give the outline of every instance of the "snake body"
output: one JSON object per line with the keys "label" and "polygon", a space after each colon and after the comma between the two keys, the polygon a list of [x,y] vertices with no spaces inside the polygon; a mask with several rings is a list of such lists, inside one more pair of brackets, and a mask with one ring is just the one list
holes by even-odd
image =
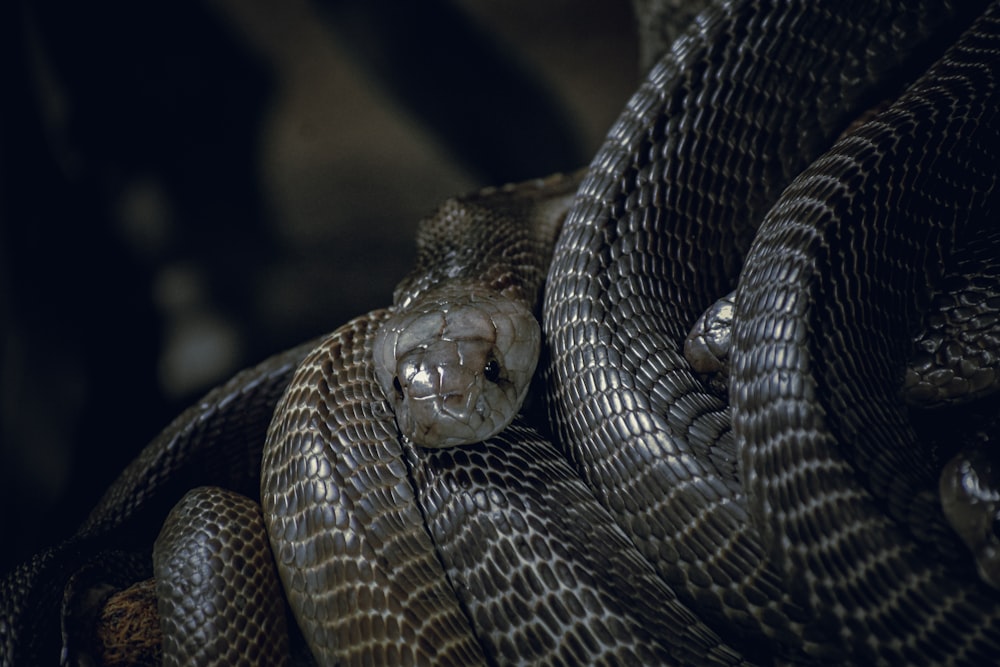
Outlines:
{"label": "snake body", "polygon": [[[76,536],[10,575],[1,587],[0,664],[49,662],[61,639],[44,617],[80,572],[118,562],[112,554],[143,548],[173,502],[194,484],[219,483],[253,495],[257,481],[274,558],[297,623],[318,663],[548,663],[739,664],[747,661],[986,664],[1000,655],[999,594],[982,582],[931,493],[938,481],[898,395],[910,341],[953,250],[987,233],[996,212],[1000,48],[999,3],[746,1],[714,2],[659,61],[609,134],[573,199],[574,179],[556,179],[451,201],[424,225],[418,269],[397,289],[396,306],[355,319],[319,342],[300,347],[238,377],[180,417],[129,467]],[[500,326],[452,325],[453,298],[514,298],[506,323],[535,312],[544,282],[542,387],[555,444],[513,409],[526,391],[520,377],[504,388],[492,378]],[[697,317],[736,287],[730,402],[705,387],[683,356],[684,341]],[[503,416],[495,417],[462,392],[500,386]],[[839,135],[889,90],[907,89],[896,102],[838,140]],[[459,289],[410,320],[408,307],[453,280]],[[450,388],[449,356],[469,357],[472,380]],[[451,350],[418,357],[433,344],[407,338],[412,323]],[[417,445],[467,443],[469,418],[484,426],[484,441],[430,450]],[[424,385],[431,409],[401,408]],[[516,353],[511,369],[528,376],[535,362]]]}
{"label": "snake body", "polygon": [[[551,381],[556,416],[568,454],[622,525],[628,525],[641,550],[684,598],[731,629],[735,642],[747,627],[751,637],[769,636],[789,650],[818,656],[846,646],[859,655],[907,662],[914,657],[885,642],[873,650],[852,637],[846,620],[809,628],[837,628],[833,640],[794,626],[802,608],[826,615],[825,606],[799,596],[786,600],[785,576],[767,554],[779,537],[760,539],[757,524],[765,509],[748,504],[746,495],[783,477],[783,456],[755,488],[737,475],[737,445],[730,430],[729,406],[704,389],[682,356],[682,343],[692,323],[713,301],[736,286],[744,255],[768,209],[787,206],[791,196],[782,190],[839,135],[909,59],[913,49],[931,50],[931,34],[947,30],[946,7],[926,4],[921,18],[890,3],[839,7],[734,3],[711,9],[699,18],[701,30],[676,46],[654,70],[628,107],[595,160],[557,247],[546,298],[544,335],[552,350]],[[780,423],[785,404],[777,400],[757,437],[766,443]],[[809,530],[818,539],[838,543],[839,527],[834,517]],[[943,22],[924,34],[897,30],[903,20],[916,27],[935,14]],[[750,415],[770,405],[756,392],[749,392]],[[962,636],[976,645],[980,619]],[[979,611],[992,613],[996,603],[987,595]],[[851,304],[859,297],[841,293],[833,302]],[[933,615],[950,606],[948,599],[931,605]],[[760,283],[763,293],[774,291],[774,278]],[[847,571],[860,561],[837,558]],[[786,496],[770,512],[794,503]],[[733,72],[752,72],[752,81]],[[749,65],[747,51],[760,58]]]}
{"label": "snake body", "polygon": [[[151,547],[170,511],[190,489],[204,485],[220,486],[250,496],[258,495],[261,457],[266,430],[276,405],[297,365],[315,345],[315,340],[271,357],[257,366],[242,371],[176,417],[117,478],[76,533],[65,542],[45,550],[11,571],[0,583],[0,665],[45,665],[93,659],[87,642],[77,639],[59,620],[78,599],[87,599],[88,604],[98,603],[113,590],[152,575]],[[73,583],[84,578],[81,587]]]}
{"label": "snake body", "polygon": [[[610,664],[656,664],[678,659],[738,664],[741,658],[676,599],[553,447],[523,422],[496,437],[453,451],[419,452],[409,438],[399,439],[399,415],[389,407],[397,389],[368,361],[382,348],[396,311],[371,312],[340,329],[304,359],[277,409],[264,454],[261,499],[282,581],[299,625],[319,662],[471,664],[489,660]],[[399,291],[398,305],[437,295],[440,280],[464,280],[461,271],[497,276],[495,293],[518,293],[529,313],[538,303],[543,272],[561,220],[573,199],[576,179],[556,178],[447,203],[422,228],[424,239],[448,236],[467,252],[451,269],[451,243],[435,243]],[[471,369],[481,369],[483,356],[476,354]],[[372,628],[360,642],[357,626]],[[400,357],[412,357],[411,346],[404,345]],[[509,310],[495,315],[505,325]],[[390,626],[383,621],[389,611],[395,620]],[[479,290],[472,303],[484,302]]]}
{"label": "snake body", "polygon": [[[842,140],[801,174],[761,225],[744,268],[734,333],[732,406],[734,434],[742,449],[744,482],[762,533],[812,609],[836,617],[842,634],[866,660],[889,655],[866,643],[871,633],[893,632],[900,659],[945,659],[967,655],[997,636],[1000,614],[994,593],[973,577],[962,577],[927,555],[941,540],[929,529],[942,519],[929,492],[936,491],[940,467],[931,467],[898,397],[908,344],[957,248],[995,221],[999,199],[996,165],[1000,159],[1000,60],[983,62],[980,55],[1000,48],[1000,10],[995,5],[887,110]],[[839,540],[822,540],[804,526],[821,526],[835,521],[841,533]],[[940,631],[941,610],[965,622],[956,637]],[[791,464],[776,465],[773,450],[779,443]],[[854,564],[868,558],[879,566],[859,571]],[[897,603],[887,610],[879,600],[891,594]],[[845,307],[849,293],[867,295]],[[913,149],[912,136],[924,138],[923,148]]]}

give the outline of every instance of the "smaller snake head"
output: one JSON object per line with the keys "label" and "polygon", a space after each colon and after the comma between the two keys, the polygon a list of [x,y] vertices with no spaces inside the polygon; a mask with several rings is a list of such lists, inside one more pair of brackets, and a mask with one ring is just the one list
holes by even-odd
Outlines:
{"label": "smaller snake head", "polygon": [[425,447],[447,447],[482,441],[500,432],[512,421],[524,400],[540,354],[541,336],[539,323],[525,305],[497,294],[471,289],[422,300],[403,309],[383,323],[376,335],[374,351],[376,378],[393,407],[400,432],[416,444]]}
{"label": "smaller snake head", "polygon": [[954,457],[945,467],[940,478],[940,496],[945,515],[951,525],[972,552],[981,578],[995,588],[1000,589],[1000,462],[996,451],[991,451],[985,446],[970,446]]}

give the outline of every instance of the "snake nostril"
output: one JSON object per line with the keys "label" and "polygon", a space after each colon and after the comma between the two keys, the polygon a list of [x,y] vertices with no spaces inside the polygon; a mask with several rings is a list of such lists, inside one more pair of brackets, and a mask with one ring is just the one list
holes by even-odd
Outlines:
{"label": "snake nostril", "polygon": [[396,394],[397,399],[402,400],[403,396],[403,391],[400,380],[399,380],[398,376],[393,376],[393,387]]}

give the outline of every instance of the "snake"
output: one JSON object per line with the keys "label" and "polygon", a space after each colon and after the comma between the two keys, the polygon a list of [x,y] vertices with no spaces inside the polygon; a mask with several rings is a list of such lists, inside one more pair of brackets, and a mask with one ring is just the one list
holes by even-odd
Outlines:
{"label": "snake", "polygon": [[[420,227],[416,268],[397,290],[392,304],[237,375],[176,419],[123,473],[75,536],[14,570],[0,586],[0,665],[79,660],[89,650],[73,626],[88,616],[88,600],[152,570],[147,552],[172,505],[163,540],[201,504],[204,484],[260,498],[260,505],[222,496],[236,521],[209,525],[213,536],[263,524],[281,587],[312,659],[321,664],[901,664],[986,664],[1000,652],[1000,595],[987,581],[993,513],[989,463],[947,447],[964,438],[989,442],[997,426],[988,396],[984,416],[934,430],[899,397],[916,331],[927,327],[928,307],[969,248],[996,247],[1000,3],[713,1],[655,63],[584,174],[546,179],[449,200]],[[724,394],[704,382],[683,352],[697,318],[735,289],[731,356]],[[264,584],[243,580],[221,620],[248,628],[246,600],[263,597]],[[281,612],[258,624],[279,632]],[[187,595],[165,583],[162,598]]]}

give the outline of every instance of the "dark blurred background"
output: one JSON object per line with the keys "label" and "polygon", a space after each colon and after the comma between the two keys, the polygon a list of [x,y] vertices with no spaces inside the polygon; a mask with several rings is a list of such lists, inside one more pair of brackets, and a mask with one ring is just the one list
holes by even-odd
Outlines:
{"label": "dark blurred background", "polygon": [[183,408],[233,372],[391,301],[391,290],[411,265],[415,224],[442,199],[474,188],[575,168],[588,161],[637,82],[635,27],[627,0],[465,0],[392,3],[381,0],[238,0],[78,3],[61,0],[12,1],[0,8],[0,69],[0,401],[0,572],[70,533],[129,459]]}

